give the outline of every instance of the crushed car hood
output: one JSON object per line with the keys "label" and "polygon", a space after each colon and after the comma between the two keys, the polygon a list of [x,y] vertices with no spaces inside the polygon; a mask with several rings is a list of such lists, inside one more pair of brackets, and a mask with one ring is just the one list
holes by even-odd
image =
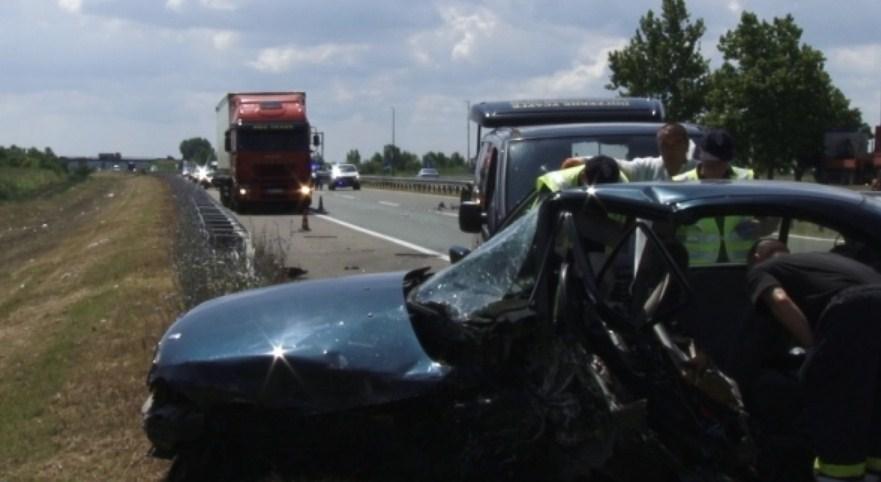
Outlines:
{"label": "crushed car hood", "polygon": [[389,402],[419,395],[437,385],[450,371],[447,367],[431,360],[418,342],[405,306],[403,287],[405,272],[292,283],[225,296],[199,305],[174,323],[160,341],[149,377],[149,384],[162,384],[198,403],[210,404],[223,402],[254,404],[269,407],[297,407],[304,413],[315,413]]}

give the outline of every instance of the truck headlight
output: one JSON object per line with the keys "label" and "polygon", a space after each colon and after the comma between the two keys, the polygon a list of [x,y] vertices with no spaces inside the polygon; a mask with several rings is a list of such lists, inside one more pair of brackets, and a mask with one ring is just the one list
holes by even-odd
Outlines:
{"label": "truck headlight", "polygon": [[309,195],[311,192],[311,188],[308,186],[302,185],[299,190],[301,194],[305,195]]}
{"label": "truck headlight", "polygon": [[241,188],[239,189],[239,193],[242,197],[243,196],[247,195],[248,192],[246,188]]}

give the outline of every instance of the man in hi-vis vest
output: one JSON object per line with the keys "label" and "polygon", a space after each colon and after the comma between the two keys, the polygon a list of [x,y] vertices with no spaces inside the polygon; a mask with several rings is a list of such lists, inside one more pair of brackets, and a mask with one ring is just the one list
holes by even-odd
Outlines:
{"label": "man in hi-vis vest", "polygon": [[[683,226],[677,236],[687,246],[691,266],[733,262],[745,262],[748,251],[757,238],[758,224],[753,218],[741,216],[719,216],[708,218],[704,218],[691,225]],[[700,162],[694,169],[673,177],[673,181],[693,181],[714,179],[747,180],[755,179],[752,170],[733,166],[729,163],[734,158],[735,148],[733,138],[724,130],[709,130],[701,141]]]}

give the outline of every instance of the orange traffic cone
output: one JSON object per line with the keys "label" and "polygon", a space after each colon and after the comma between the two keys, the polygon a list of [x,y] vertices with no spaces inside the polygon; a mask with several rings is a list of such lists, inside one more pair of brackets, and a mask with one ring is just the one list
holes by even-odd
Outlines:
{"label": "orange traffic cone", "polygon": [[303,211],[301,227],[301,231],[310,231],[310,229],[308,221],[308,209],[304,209]]}

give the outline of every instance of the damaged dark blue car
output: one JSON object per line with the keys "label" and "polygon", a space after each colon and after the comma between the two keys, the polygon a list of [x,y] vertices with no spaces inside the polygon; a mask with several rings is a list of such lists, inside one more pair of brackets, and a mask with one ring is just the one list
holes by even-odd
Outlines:
{"label": "damaged dark blue car", "polygon": [[705,183],[619,184],[562,192],[533,209],[531,198],[513,212],[507,228],[452,266],[434,274],[425,270],[293,283],[230,295],[204,303],[177,320],[160,340],[148,377],[150,396],[144,406],[144,426],[156,457],[174,459],[169,480],[257,480],[269,473],[296,478],[333,475],[354,478],[572,480],[797,480],[810,475],[810,452],[796,431],[798,420],[776,421],[773,431],[764,424],[755,370],[773,370],[790,377],[799,355],[786,346],[747,345],[768,348],[748,358],[733,348],[751,308],[745,289],[745,260],[734,257],[690,265],[682,232],[706,219],[730,216],[748,220],[753,229],[738,230],[746,237],[774,236],[787,243],[792,251],[837,250],[878,267],[881,244],[881,202],[861,194],[804,183]]}

